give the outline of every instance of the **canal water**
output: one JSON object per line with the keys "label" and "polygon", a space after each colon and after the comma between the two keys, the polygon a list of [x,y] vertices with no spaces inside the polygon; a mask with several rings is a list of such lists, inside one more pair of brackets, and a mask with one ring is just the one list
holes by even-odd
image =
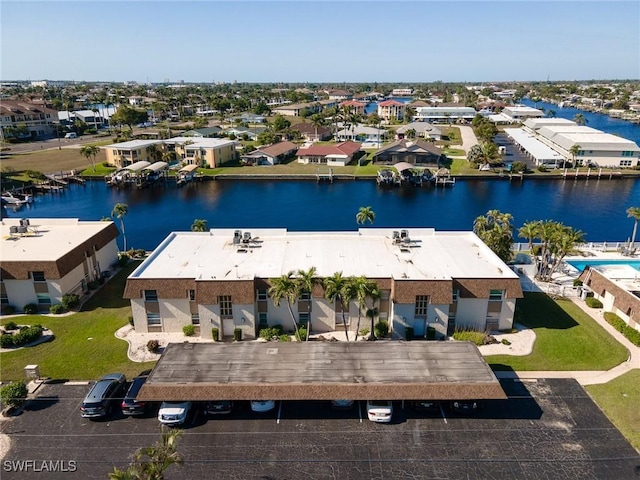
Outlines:
{"label": "canal water", "polygon": [[88,182],[86,186],[73,185],[62,193],[39,195],[34,203],[17,210],[3,209],[3,216],[22,218],[70,217],[85,220],[98,220],[109,216],[115,203],[127,203],[129,211],[124,219],[128,244],[135,248],[154,249],[170,231],[188,231],[194,219],[206,219],[210,228],[233,228],[282,227],[293,231],[354,230],[358,228],[354,218],[360,206],[371,206],[376,215],[374,227],[433,227],[439,230],[470,230],[476,217],[494,209],[513,214],[516,229],[527,221],[548,219],[558,221],[586,232],[587,241],[624,241],[632,234],[633,222],[624,212],[630,206],[640,206],[640,182],[632,179],[592,179],[588,180],[459,180],[454,187],[444,189],[431,186],[384,189],[377,186],[374,180],[338,180],[331,184],[312,181],[218,180],[191,184],[179,189],[173,184],[142,190],[121,190],[108,188],[103,182]]}

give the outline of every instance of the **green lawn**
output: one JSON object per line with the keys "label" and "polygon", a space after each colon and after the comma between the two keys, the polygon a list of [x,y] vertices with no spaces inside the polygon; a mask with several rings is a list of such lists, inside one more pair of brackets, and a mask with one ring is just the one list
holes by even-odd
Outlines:
{"label": "green lawn", "polygon": [[525,356],[496,355],[484,357],[494,370],[592,370],[608,370],[626,360],[629,352],[612,337],[596,322],[570,300],[553,300],[543,293],[525,293],[525,299],[518,299],[519,322],[533,329],[537,335],[532,354]]}
{"label": "green lawn", "polygon": [[25,366],[31,364],[39,364],[41,376],[56,379],[94,379],[110,372],[121,372],[131,377],[153,366],[153,362],[145,363],[131,362],[127,357],[128,343],[113,336],[115,331],[126,324],[131,313],[128,301],[123,299],[122,295],[126,278],[139,263],[133,261],[108,282],[84,306],[81,312],[68,316],[40,316],[36,315],[13,318],[19,324],[41,324],[52,330],[55,336],[53,341],[13,352],[1,353],[0,358],[0,377],[1,381],[23,379]]}
{"label": "green lawn", "polygon": [[640,449],[640,415],[637,410],[640,403],[640,369],[635,369],[605,384],[585,386],[585,388],[607,416],[636,449]]}

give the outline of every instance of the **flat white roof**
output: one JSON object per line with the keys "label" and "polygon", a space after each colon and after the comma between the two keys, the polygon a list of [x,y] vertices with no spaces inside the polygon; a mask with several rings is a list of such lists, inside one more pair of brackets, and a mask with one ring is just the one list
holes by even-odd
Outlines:
{"label": "flat white roof", "polygon": [[109,227],[112,221],[81,221],[77,219],[51,219],[29,218],[30,225],[27,234],[16,236],[10,236],[10,227],[20,225],[20,219],[14,218],[7,218],[2,220],[1,229],[2,238],[1,250],[2,254],[1,258],[3,262],[30,261],[54,261],[60,258],[101,231]]}
{"label": "flat white roof", "polygon": [[172,232],[129,278],[192,278],[205,280],[251,280],[256,277],[275,278],[292,271],[316,268],[318,276],[326,277],[340,271],[346,276],[365,276],[369,278],[385,278],[427,280],[445,280],[453,278],[518,278],[516,274],[507,266],[472,232],[437,232],[433,229],[408,229],[411,244],[405,248],[393,243],[392,232],[399,229],[381,229],[368,228],[347,232],[289,232],[285,229],[249,229],[253,240],[239,247],[233,243],[234,229],[215,229],[208,232]]}
{"label": "flat white roof", "polygon": [[515,106],[508,106],[503,109],[503,111],[521,114],[538,114],[542,115],[544,113],[540,110],[532,107],[521,105],[517,105]]}
{"label": "flat white roof", "polygon": [[525,121],[523,125],[533,130],[536,130],[544,126],[563,125],[577,125],[576,123],[570,120],[563,118],[530,118]]}
{"label": "flat white roof", "polygon": [[237,142],[231,140],[225,139],[212,138],[198,137],[175,137],[164,141],[164,143],[171,144],[179,144],[181,145],[185,142],[192,142],[187,145],[184,145],[184,148],[217,148],[223,146],[236,144]]}
{"label": "flat white roof", "polygon": [[161,144],[163,140],[130,140],[132,141],[123,142],[115,144],[108,145],[103,148],[122,150],[133,149],[137,149],[143,147],[145,147],[156,144]]}
{"label": "flat white roof", "polygon": [[510,129],[505,129],[504,132],[516,142],[538,161],[549,162],[549,161],[564,160],[563,156],[539,140],[532,134],[520,128],[514,128]]}

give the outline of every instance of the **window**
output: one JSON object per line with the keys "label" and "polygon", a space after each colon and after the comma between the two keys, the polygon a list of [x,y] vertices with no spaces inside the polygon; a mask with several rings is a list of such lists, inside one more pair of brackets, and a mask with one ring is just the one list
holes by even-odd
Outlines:
{"label": "window", "polygon": [[38,304],[43,305],[50,305],[51,301],[50,297],[48,293],[39,293],[35,294],[37,295]]}
{"label": "window", "polygon": [[199,315],[198,313],[192,313],[191,316],[191,323],[194,325],[198,325],[200,324],[200,320]]}
{"label": "window", "polygon": [[157,302],[158,300],[157,291],[155,290],[144,290],[144,297],[145,301],[150,302]]}
{"label": "window", "polygon": [[453,292],[453,301],[454,303],[458,301],[459,299],[460,294],[460,290],[458,289],[454,289]]}
{"label": "window", "polygon": [[429,296],[421,295],[416,296],[415,309],[415,317],[426,317],[427,315],[429,300]]}
{"label": "window", "polygon": [[310,300],[310,292],[306,292],[304,291],[300,293],[299,299],[302,300]]}
{"label": "window", "polygon": [[147,312],[147,324],[150,326],[157,325],[161,325],[161,318],[159,313],[157,313]]}
{"label": "window", "polygon": [[223,318],[233,318],[232,301],[231,296],[218,296],[218,302],[220,306],[220,316]]}
{"label": "window", "polygon": [[259,313],[259,325],[260,327],[264,327],[268,326],[268,322],[267,313]]}
{"label": "window", "polygon": [[623,167],[628,167],[632,166],[632,161],[630,160],[621,160],[620,162],[620,166]]}
{"label": "window", "polygon": [[310,314],[308,313],[299,313],[299,318],[298,322],[301,324],[305,325],[309,323],[310,319]]}
{"label": "window", "polygon": [[45,276],[43,271],[33,271],[35,272],[31,272],[33,281],[36,282],[46,282]]}
{"label": "window", "polygon": [[195,290],[191,289],[187,291],[187,296],[188,294],[189,301],[195,301]]}
{"label": "window", "polygon": [[267,299],[267,290],[265,289],[258,289],[257,292],[257,300],[260,301],[266,301]]}
{"label": "window", "polygon": [[504,290],[490,290],[489,299],[489,301],[501,301],[503,300]]}

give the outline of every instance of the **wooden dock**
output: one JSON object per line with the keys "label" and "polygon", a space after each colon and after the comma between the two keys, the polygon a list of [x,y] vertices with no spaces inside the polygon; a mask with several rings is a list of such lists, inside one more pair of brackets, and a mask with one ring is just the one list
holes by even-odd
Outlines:
{"label": "wooden dock", "polygon": [[316,173],[316,179],[317,183],[328,181],[328,182],[332,183],[334,176],[333,171],[330,167],[327,173],[320,172],[320,171],[319,167]]}

